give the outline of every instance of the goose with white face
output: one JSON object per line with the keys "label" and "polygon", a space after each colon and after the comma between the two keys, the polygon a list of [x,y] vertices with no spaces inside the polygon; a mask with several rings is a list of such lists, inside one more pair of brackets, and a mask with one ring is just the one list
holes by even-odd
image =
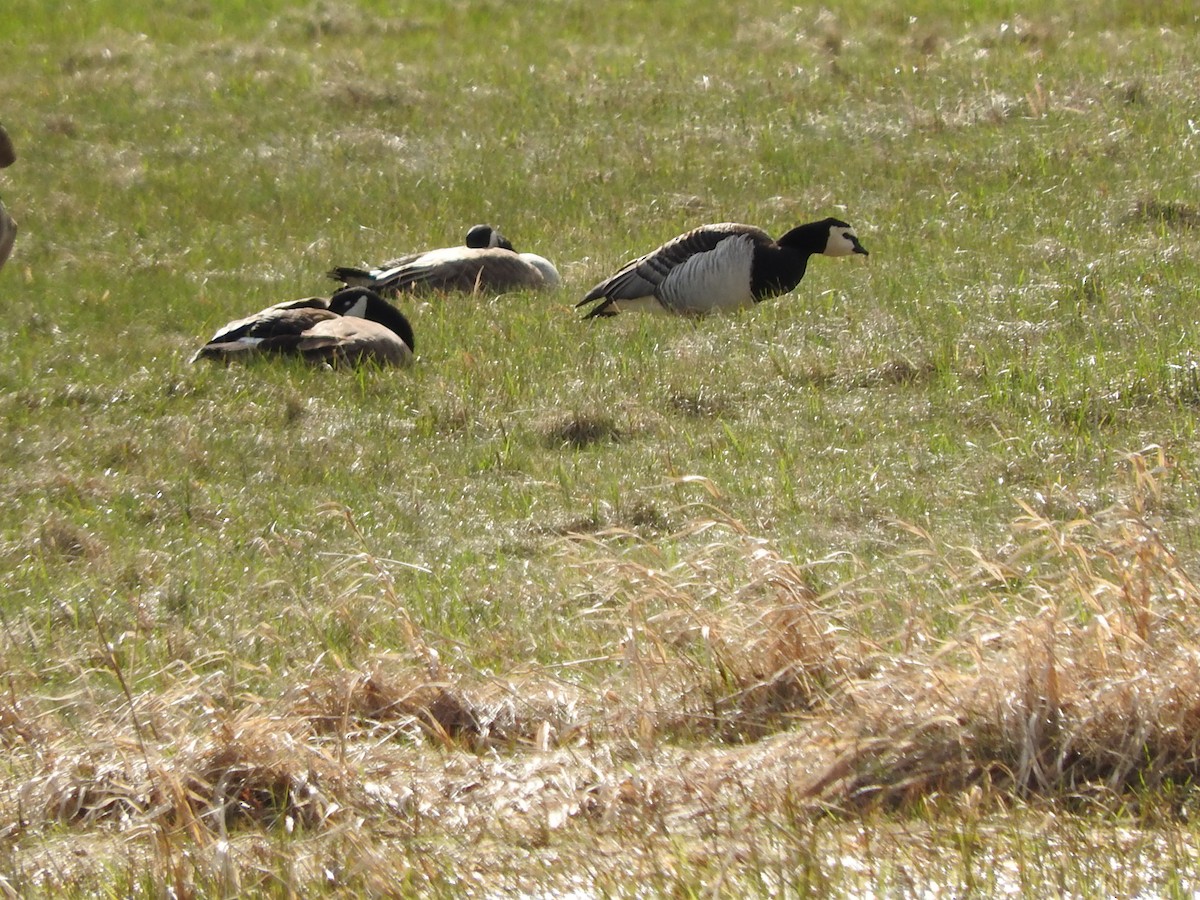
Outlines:
{"label": "goose with white face", "polygon": [[830,225],[828,239],[822,255],[833,257],[840,257],[855,254],[869,255],[868,251],[861,244],[853,228],[844,226],[839,223]]}

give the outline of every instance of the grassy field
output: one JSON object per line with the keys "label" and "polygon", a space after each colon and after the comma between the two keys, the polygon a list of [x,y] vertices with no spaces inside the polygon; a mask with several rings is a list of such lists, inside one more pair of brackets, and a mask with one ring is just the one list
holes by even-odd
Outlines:
{"label": "grassy field", "polygon": [[[417,895],[540,896],[1193,895],[1200,869],[1194,780],[1200,757],[1200,589],[1188,577],[1200,561],[1200,325],[1200,18],[1193,3],[1092,0],[1033,16],[1007,1],[875,3],[837,11],[770,3],[497,2],[6,0],[0,116],[20,155],[0,176],[0,196],[22,229],[0,284],[7,365],[0,371],[0,745],[0,892],[14,896]],[[277,301],[330,291],[324,271],[457,242],[474,222],[493,222],[519,247],[554,259],[565,280],[556,293],[408,300],[419,360],[411,371],[334,372],[281,363],[226,368],[186,362],[221,323]],[[573,302],[624,261],[703,221],[749,221],[775,233],[829,214],[852,222],[871,257],[813,261],[799,289],[745,314],[694,321],[633,315],[583,322]]]}

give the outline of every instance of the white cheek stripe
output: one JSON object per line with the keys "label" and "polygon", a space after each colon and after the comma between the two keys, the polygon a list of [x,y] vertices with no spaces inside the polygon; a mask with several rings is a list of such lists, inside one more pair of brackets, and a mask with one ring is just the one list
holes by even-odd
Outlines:
{"label": "white cheek stripe", "polygon": [[348,309],[343,315],[346,317],[358,317],[365,318],[367,309],[367,299],[364,297],[360,297],[353,306]]}
{"label": "white cheek stripe", "polygon": [[854,251],[854,245],[852,241],[846,238],[845,234],[855,235],[854,229],[831,225],[826,247],[823,255],[836,256],[851,255]]}

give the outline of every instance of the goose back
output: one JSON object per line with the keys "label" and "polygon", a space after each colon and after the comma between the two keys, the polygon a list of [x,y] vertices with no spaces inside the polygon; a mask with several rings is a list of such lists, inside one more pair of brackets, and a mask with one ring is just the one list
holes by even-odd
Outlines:
{"label": "goose back", "polygon": [[338,268],[331,271],[329,276],[349,284],[363,284],[384,295],[407,293],[501,293],[514,290],[554,287],[558,282],[558,274],[550,262],[533,254],[520,254],[501,248],[448,248],[429,252],[390,268],[379,267],[368,271]]}

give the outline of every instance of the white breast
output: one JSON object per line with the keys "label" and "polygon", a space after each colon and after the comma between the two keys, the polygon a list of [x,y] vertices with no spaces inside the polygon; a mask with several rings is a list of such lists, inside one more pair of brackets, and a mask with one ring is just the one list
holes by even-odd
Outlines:
{"label": "white breast", "polygon": [[545,287],[556,287],[560,284],[561,280],[560,276],[555,266],[547,259],[538,255],[530,253],[521,253],[520,258],[538,270],[542,274]]}

